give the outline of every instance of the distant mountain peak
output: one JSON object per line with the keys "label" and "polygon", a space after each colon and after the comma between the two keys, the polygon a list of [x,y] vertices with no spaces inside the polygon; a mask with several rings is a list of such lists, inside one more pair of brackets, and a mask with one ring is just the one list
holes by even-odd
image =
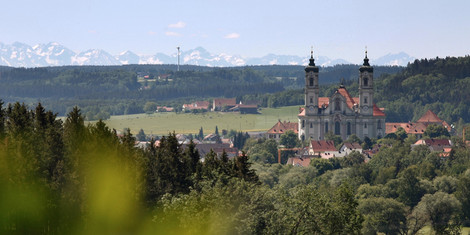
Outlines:
{"label": "distant mountain peak", "polygon": [[404,52],[400,52],[394,54],[390,53],[378,58],[371,61],[372,64],[380,65],[399,66],[405,66],[410,62],[414,61],[416,59]]}
{"label": "distant mountain peak", "polygon": [[[99,49],[91,49],[77,53],[69,49],[57,42],[49,42],[46,44],[38,44],[32,47],[24,43],[19,42],[15,42],[10,45],[0,43],[0,65],[19,67],[37,67],[52,66],[75,65],[112,65],[135,64],[177,64],[177,52],[170,55],[159,53],[152,55],[138,55],[129,50],[124,51],[119,54],[114,56],[103,50]],[[199,46],[193,49],[181,50],[180,59],[181,64],[185,64],[222,67],[233,66],[256,65],[307,65],[308,61],[307,57],[292,55],[279,55],[271,53],[262,57],[252,58],[247,58],[237,55],[230,55],[226,53],[211,53],[201,46]],[[405,66],[409,61],[414,61],[414,58],[403,52],[392,54],[390,53],[377,59],[371,61],[374,65],[400,65]],[[343,59],[332,59],[325,56],[321,56],[314,58],[317,65],[324,66],[332,66],[338,64],[349,64],[351,63]]]}

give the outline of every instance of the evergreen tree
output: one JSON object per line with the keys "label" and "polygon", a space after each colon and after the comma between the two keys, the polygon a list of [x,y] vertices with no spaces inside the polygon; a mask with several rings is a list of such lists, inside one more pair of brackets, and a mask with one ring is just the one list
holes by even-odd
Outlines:
{"label": "evergreen tree", "polygon": [[233,165],[233,172],[234,176],[235,176],[246,181],[258,183],[259,181],[258,177],[253,169],[250,169],[251,165],[251,164],[248,159],[248,157],[243,151],[241,156],[239,156],[235,157],[235,161]]}
{"label": "evergreen tree", "polygon": [[198,138],[199,140],[203,140],[204,136],[203,131],[202,125],[199,131]]}
{"label": "evergreen tree", "polygon": [[137,140],[140,141],[146,141],[146,137],[145,133],[143,129],[140,129],[138,134],[136,136]]}
{"label": "evergreen tree", "polygon": [[216,124],[215,131],[215,135],[219,136],[219,133],[217,125]]}
{"label": "evergreen tree", "polygon": [[5,135],[5,111],[3,106],[4,102],[0,99],[0,141]]}

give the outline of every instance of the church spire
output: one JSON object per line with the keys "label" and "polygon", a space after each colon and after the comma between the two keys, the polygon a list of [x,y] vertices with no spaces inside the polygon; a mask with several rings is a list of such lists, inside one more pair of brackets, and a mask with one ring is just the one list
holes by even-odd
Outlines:
{"label": "church spire", "polygon": [[370,66],[368,57],[367,56],[367,45],[365,51],[365,56],[363,66]]}
{"label": "church spire", "polygon": [[309,66],[315,66],[313,52],[313,45],[311,48],[311,54]]}
{"label": "church spire", "polygon": [[314,58],[313,45],[311,48],[311,56],[309,60],[310,61],[308,65],[305,69],[306,72],[312,71],[316,73],[318,73],[319,69],[315,64]]}

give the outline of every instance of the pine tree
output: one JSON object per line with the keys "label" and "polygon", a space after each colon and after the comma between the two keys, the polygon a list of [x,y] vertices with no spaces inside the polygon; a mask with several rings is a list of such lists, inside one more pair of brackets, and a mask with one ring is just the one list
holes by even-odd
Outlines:
{"label": "pine tree", "polygon": [[137,140],[140,141],[146,141],[146,137],[145,133],[143,129],[140,129],[139,133],[136,135]]}
{"label": "pine tree", "polygon": [[4,102],[0,99],[0,140],[4,138],[5,134],[5,111],[3,107]]}
{"label": "pine tree", "polygon": [[203,130],[202,126],[199,131],[198,138],[200,140],[202,140],[204,137]]}
{"label": "pine tree", "polygon": [[235,158],[235,161],[233,165],[233,172],[234,176],[235,176],[249,182],[254,182],[258,183],[259,181],[258,177],[253,169],[250,169],[251,165],[251,164],[248,159],[248,156],[244,153],[246,152],[242,152],[242,155]]}

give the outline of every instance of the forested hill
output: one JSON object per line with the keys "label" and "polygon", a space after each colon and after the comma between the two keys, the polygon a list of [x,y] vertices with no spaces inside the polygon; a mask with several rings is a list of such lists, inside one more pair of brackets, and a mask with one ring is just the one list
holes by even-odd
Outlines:
{"label": "forested hill", "polygon": [[466,56],[457,58],[453,57],[417,60],[407,66],[402,72],[395,74],[383,76],[376,80],[375,86],[377,90],[377,94],[375,98],[379,106],[386,108],[387,120],[396,121],[413,121],[419,118],[426,110],[430,109],[443,119],[451,123],[461,124],[470,122],[470,57]]}
{"label": "forested hill", "polygon": [[[142,112],[142,106],[148,101],[159,102],[186,102],[191,99],[205,99],[215,97],[239,97],[250,94],[262,94],[279,92],[288,89],[298,89],[304,86],[304,66],[252,66],[225,68],[209,67],[189,65],[182,65],[179,72],[176,65],[125,65],[123,66],[73,66],[34,68],[22,68],[0,67],[0,99],[9,102],[21,101],[31,106],[40,101],[48,108],[64,116],[74,105],[78,105],[87,113],[92,106],[95,114],[101,111],[111,114],[123,114]],[[337,83],[341,78],[350,79],[357,78],[359,65],[338,65],[333,67],[321,68],[321,83]],[[402,67],[377,66],[376,70],[378,74],[385,73],[395,73],[401,71]]]}

